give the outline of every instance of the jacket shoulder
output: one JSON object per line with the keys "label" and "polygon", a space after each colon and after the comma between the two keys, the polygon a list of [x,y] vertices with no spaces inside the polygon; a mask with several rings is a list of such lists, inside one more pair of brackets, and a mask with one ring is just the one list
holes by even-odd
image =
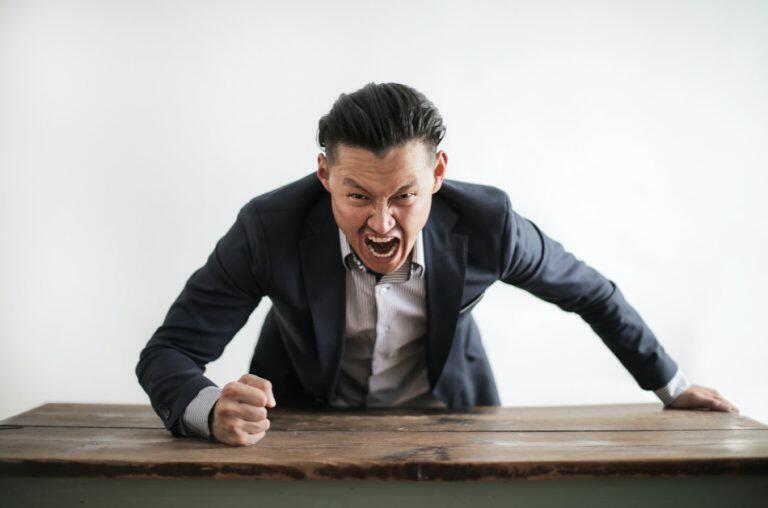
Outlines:
{"label": "jacket shoulder", "polygon": [[467,236],[467,262],[473,276],[472,281],[483,288],[498,280],[502,271],[503,253],[506,249],[504,232],[507,224],[507,219],[511,206],[507,193],[494,186],[455,181],[445,182],[440,191],[443,203],[449,207],[457,217],[452,231]]}
{"label": "jacket shoulder", "polygon": [[476,225],[486,223],[492,227],[505,217],[508,206],[508,196],[505,191],[493,186],[446,179],[437,195],[457,213],[461,221],[471,223]]}
{"label": "jacket shoulder", "polygon": [[323,196],[326,191],[317,178],[315,172],[301,178],[253,198],[241,208],[243,213],[250,214],[255,214],[271,212],[301,212],[312,206],[315,202]]}

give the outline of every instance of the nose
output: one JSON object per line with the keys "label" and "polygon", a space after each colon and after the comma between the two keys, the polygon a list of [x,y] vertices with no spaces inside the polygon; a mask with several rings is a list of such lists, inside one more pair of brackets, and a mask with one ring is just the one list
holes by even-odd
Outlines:
{"label": "nose", "polygon": [[377,208],[369,218],[367,222],[368,227],[376,233],[382,235],[386,234],[388,232],[394,227],[396,222],[388,206],[383,206]]}

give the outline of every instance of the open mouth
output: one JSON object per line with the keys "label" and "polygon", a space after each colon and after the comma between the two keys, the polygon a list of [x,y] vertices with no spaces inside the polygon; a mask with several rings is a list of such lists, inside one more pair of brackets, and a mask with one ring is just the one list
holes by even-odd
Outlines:
{"label": "open mouth", "polygon": [[400,240],[396,237],[384,237],[366,236],[364,242],[370,253],[377,258],[387,258],[393,255],[399,245]]}

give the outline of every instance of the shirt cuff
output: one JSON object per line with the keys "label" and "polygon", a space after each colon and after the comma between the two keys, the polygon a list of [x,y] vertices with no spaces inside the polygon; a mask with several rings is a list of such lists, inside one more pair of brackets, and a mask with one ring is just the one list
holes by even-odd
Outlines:
{"label": "shirt cuff", "polygon": [[186,408],[182,418],[182,426],[186,435],[190,435],[202,437],[210,440],[210,432],[208,424],[209,413],[219,398],[222,390],[216,386],[207,386],[200,391],[194,399],[190,402]]}
{"label": "shirt cuff", "polygon": [[682,371],[679,368],[667,385],[654,391],[654,392],[663,403],[665,407],[670,405],[676,398],[691,386],[691,384]]}

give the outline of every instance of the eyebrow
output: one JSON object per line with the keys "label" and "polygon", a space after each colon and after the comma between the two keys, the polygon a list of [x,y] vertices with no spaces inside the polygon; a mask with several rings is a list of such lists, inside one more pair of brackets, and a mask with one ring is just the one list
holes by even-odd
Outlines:
{"label": "eyebrow", "polygon": [[[360,189],[369,194],[370,192],[350,177],[345,177],[342,182],[342,184],[348,186]],[[399,188],[394,194],[398,194],[398,193],[402,192],[417,183],[415,179],[413,179],[407,183]]]}

